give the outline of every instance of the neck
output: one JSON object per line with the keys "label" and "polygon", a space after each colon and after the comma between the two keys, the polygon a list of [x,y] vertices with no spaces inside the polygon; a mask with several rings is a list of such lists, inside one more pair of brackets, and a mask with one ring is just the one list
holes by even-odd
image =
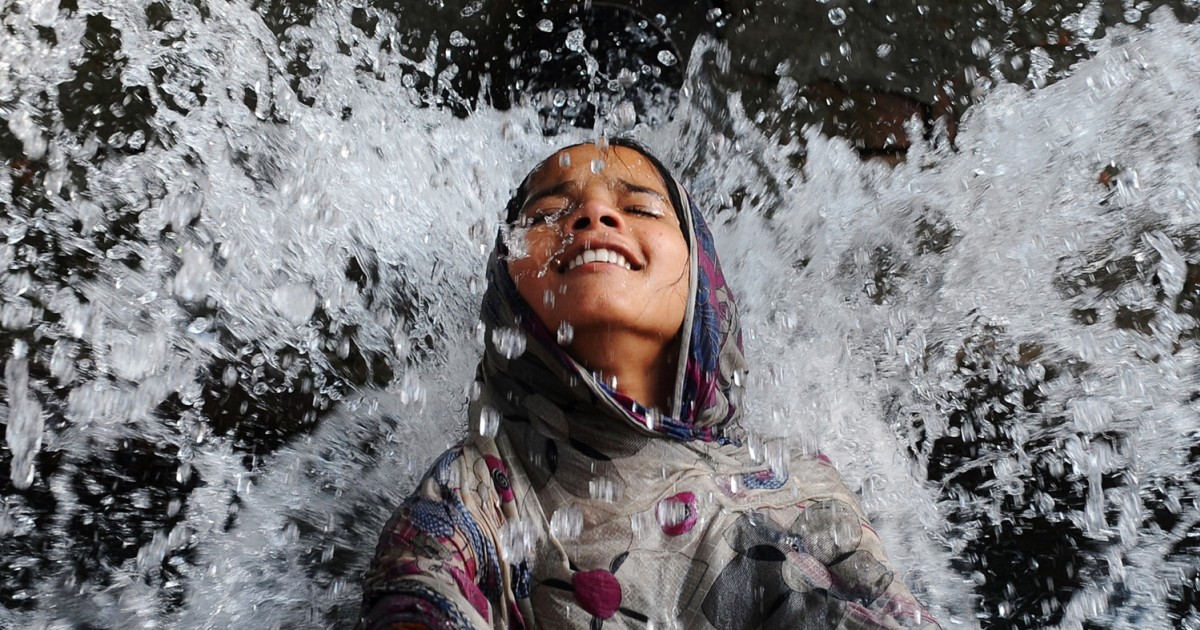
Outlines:
{"label": "neck", "polygon": [[603,381],[610,385],[616,378],[616,389],[644,406],[657,409],[664,414],[669,414],[671,402],[674,392],[674,380],[678,356],[678,340],[649,339],[635,334],[619,334],[608,331],[577,330],[574,341],[568,348],[568,353],[587,369],[600,373]]}

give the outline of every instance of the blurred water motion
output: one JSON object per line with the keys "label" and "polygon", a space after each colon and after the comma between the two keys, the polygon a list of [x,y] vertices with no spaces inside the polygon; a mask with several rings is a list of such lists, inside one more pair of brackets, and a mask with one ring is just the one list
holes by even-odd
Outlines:
{"label": "blurred water motion", "polygon": [[[651,2],[542,5],[456,1],[437,3],[90,2],[34,0],[0,8],[0,150],[9,171],[0,179],[0,361],[4,361],[0,462],[0,627],[347,627],[357,614],[357,582],[384,519],[436,454],[462,436],[475,363],[490,333],[519,353],[524,340],[476,326],[483,271],[505,200],[526,170],[558,145],[630,131],[678,167],[709,215],[746,319],[751,427],[760,437],[787,436],[831,456],[855,485],[907,580],[947,627],[1196,628],[1200,527],[1200,323],[1200,69],[1191,59],[1200,42],[1193,1],[1152,13],[1157,4],[1124,2],[924,4],[903,11],[850,2],[704,5],[702,12],[669,11]],[[571,536],[583,523],[564,511],[551,526]],[[883,154],[895,167],[859,158]]]}

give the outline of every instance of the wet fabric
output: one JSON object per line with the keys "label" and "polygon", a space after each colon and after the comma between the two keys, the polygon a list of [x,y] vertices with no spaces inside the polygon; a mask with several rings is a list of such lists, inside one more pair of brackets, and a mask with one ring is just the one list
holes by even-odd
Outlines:
{"label": "wet fabric", "polygon": [[[691,252],[690,310],[684,322],[675,394],[670,410],[649,410],[604,384],[568,356],[519,295],[507,271],[501,239],[490,263],[482,314],[488,344],[477,374],[481,392],[470,408],[471,438],[443,455],[385,526],[364,583],[362,628],[680,628],[693,629],[937,627],[888,562],[878,537],[866,520],[857,500],[828,460],[785,451],[776,443],[752,451],[744,444],[738,424],[745,369],[735,300],[720,270],[713,242],[699,209],[667,173],[663,175],[686,210],[679,213]],[[512,335],[525,338],[524,352],[513,353]]]}

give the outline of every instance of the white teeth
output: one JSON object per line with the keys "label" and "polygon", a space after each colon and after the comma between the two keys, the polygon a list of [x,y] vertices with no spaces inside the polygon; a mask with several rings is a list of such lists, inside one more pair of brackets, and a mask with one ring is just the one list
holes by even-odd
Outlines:
{"label": "white teeth", "polygon": [[631,266],[628,262],[620,253],[602,248],[594,250],[586,250],[574,258],[567,266],[568,271],[581,265],[593,262],[599,262],[613,264],[620,266],[628,270],[632,270]]}

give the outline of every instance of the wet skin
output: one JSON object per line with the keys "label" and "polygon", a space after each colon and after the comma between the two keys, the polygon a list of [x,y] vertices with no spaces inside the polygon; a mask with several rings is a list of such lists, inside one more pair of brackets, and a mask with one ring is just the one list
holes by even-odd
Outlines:
{"label": "wet skin", "polygon": [[[618,389],[644,404],[666,411],[672,391],[679,332],[684,318],[688,288],[688,248],[664,181],[651,163],[637,151],[623,147],[610,147],[603,151],[590,144],[565,149],[548,158],[532,175],[524,205],[517,221],[517,238],[525,238],[523,255],[512,256],[507,265],[520,293],[551,331],[569,323],[574,333],[567,352],[584,366],[601,373],[607,382],[616,376]],[[601,259],[578,264],[589,249],[594,254],[604,250],[621,255],[616,261]],[[594,168],[593,160],[603,161],[603,168]]]}

